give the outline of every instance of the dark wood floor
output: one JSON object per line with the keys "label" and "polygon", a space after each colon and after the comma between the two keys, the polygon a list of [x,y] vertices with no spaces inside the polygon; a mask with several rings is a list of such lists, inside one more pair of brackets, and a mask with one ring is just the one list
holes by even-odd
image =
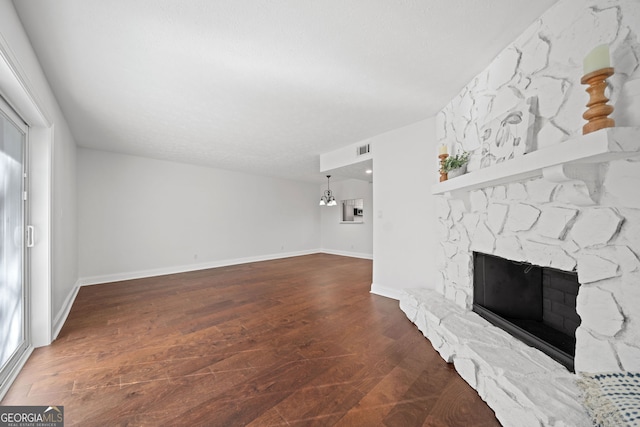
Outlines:
{"label": "dark wood floor", "polygon": [[81,288],[60,337],[50,346],[36,349],[1,404],[6,405],[64,405],[66,426],[146,425],[151,426],[337,425],[346,426],[499,426],[494,414],[458,374],[437,355],[428,342],[399,309],[397,301],[370,294],[372,261],[319,254]]}

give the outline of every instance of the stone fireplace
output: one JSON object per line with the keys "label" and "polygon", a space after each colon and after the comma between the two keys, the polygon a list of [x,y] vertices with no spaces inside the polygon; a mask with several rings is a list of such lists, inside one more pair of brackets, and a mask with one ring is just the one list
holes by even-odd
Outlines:
{"label": "stone fireplace", "polygon": [[[436,144],[446,144],[451,153],[473,152],[468,173],[432,186],[438,222],[431,237],[439,242],[436,263],[438,272],[431,288],[407,290],[399,305],[439,352],[494,410],[499,420],[506,426],[576,426],[591,425],[575,381],[581,373],[640,371],[640,19],[640,3],[636,0],[559,0],[466,86],[436,117]],[[568,344],[574,355],[575,374],[547,354],[513,336],[474,312],[474,257],[480,253],[577,277],[578,290],[567,289],[564,295],[552,292],[557,298],[543,304],[542,321],[576,339]],[[583,114],[588,97],[580,81],[583,57],[598,44],[608,44],[615,73],[608,81],[608,93],[617,127],[582,135]],[[494,130],[505,112],[527,120],[528,127],[487,164],[485,151],[487,130]],[[558,318],[552,307],[563,313],[568,307],[558,307],[560,300],[570,306],[575,299],[575,312]]]}
{"label": "stone fireplace", "polygon": [[[640,371],[640,18],[640,3],[636,0],[559,0],[466,86],[436,117],[436,143],[446,145],[453,154],[465,151],[474,153],[466,174],[432,186],[438,222],[431,237],[439,242],[436,262],[438,272],[431,288],[407,290],[399,305],[446,361],[453,363],[460,374],[494,410],[499,420],[506,426],[575,426],[592,425],[579,396],[576,380],[580,373]],[[547,302],[550,312],[545,312],[544,294],[542,321],[575,336],[574,373],[545,353],[497,327],[473,311],[474,297],[474,252],[577,277],[579,287]],[[608,93],[617,127],[582,135],[583,114],[588,97],[580,81],[583,57],[598,44],[608,44],[615,75],[608,79]],[[487,129],[493,130],[505,112],[527,120],[527,130],[502,147],[499,155],[487,164],[485,152]],[[575,300],[575,313],[559,318],[553,310],[561,300],[569,305]]]}

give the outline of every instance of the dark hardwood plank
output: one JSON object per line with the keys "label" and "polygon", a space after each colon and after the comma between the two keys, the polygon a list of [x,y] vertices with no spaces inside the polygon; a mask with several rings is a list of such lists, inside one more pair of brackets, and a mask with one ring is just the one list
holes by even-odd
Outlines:
{"label": "dark hardwood plank", "polygon": [[81,288],[68,319],[57,340],[48,347],[36,349],[1,404],[6,405],[65,405],[66,425],[93,426],[113,425],[266,426],[272,425],[409,426],[499,426],[492,411],[439,355],[400,310],[396,301],[370,294],[372,261],[322,254],[304,256]]}

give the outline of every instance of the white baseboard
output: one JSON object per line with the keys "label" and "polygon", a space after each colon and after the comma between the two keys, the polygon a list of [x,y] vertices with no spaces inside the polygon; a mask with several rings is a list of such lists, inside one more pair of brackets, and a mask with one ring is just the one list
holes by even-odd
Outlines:
{"label": "white baseboard", "polygon": [[404,293],[404,289],[398,289],[385,287],[372,283],[370,293],[371,293],[389,298],[399,300]]}
{"label": "white baseboard", "polygon": [[80,286],[84,286],[150,277],[194,271],[248,263],[307,255],[321,252],[320,249],[309,250],[257,256],[223,260],[197,264],[193,264],[138,271],[119,273],[97,276],[84,277],[79,279]]}
{"label": "white baseboard", "polygon": [[61,308],[54,319],[53,324],[51,339],[52,343],[56,339],[66,320],[69,314],[76,297],[79,291],[81,285],[79,280],[78,280],[65,300]]}
{"label": "white baseboard", "polygon": [[328,249],[322,249],[320,252],[328,254],[358,258],[373,260],[373,254],[358,253],[354,252],[343,251]]}

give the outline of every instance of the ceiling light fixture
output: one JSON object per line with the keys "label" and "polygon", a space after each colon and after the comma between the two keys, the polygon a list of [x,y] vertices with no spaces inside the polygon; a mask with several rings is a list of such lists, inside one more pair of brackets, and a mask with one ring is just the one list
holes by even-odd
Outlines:
{"label": "ceiling light fixture", "polygon": [[369,169],[364,172],[367,174],[372,174],[373,171],[370,169]]}
{"label": "ceiling light fixture", "polygon": [[327,186],[327,190],[324,191],[324,195],[321,198],[319,204],[321,206],[333,206],[337,205],[337,203],[329,187],[329,180],[331,176],[332,175],[327,175],[328,182]]}

